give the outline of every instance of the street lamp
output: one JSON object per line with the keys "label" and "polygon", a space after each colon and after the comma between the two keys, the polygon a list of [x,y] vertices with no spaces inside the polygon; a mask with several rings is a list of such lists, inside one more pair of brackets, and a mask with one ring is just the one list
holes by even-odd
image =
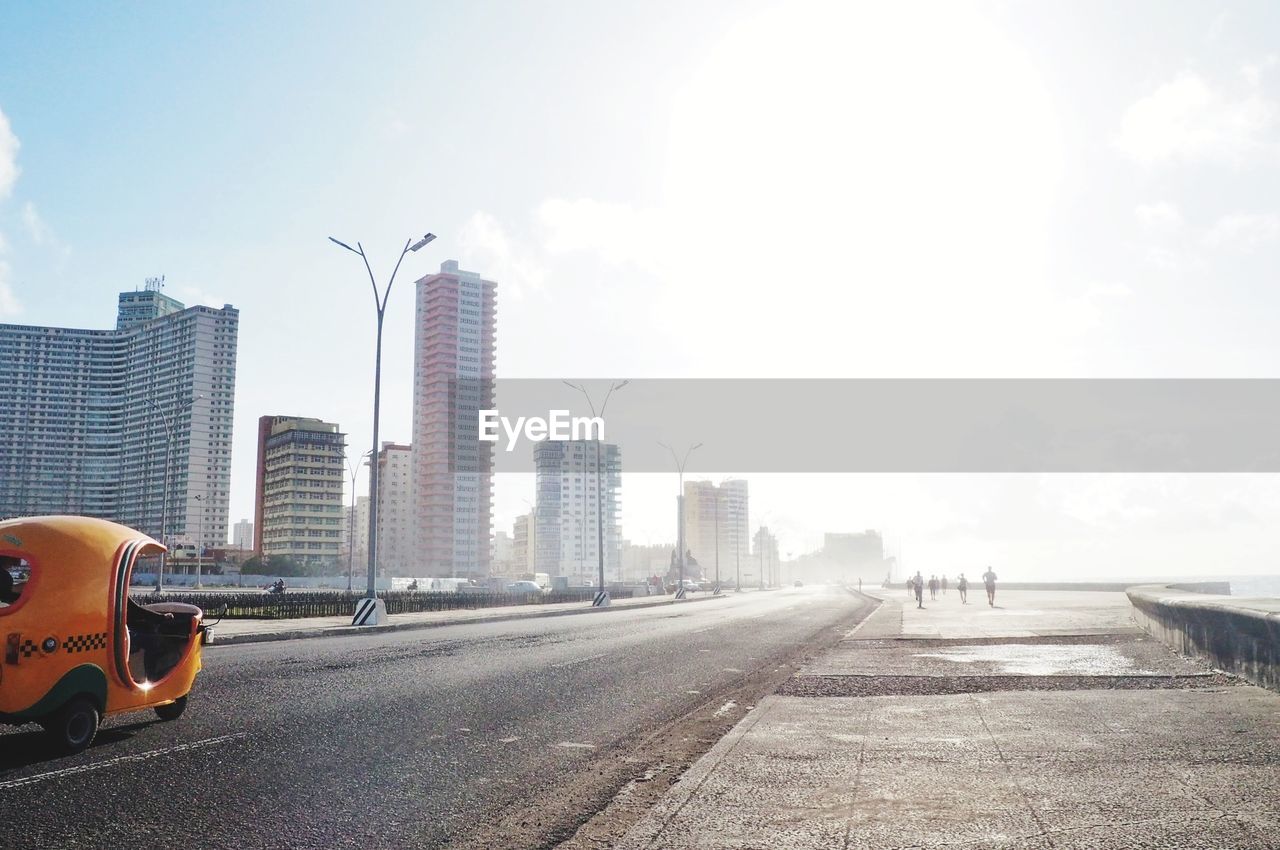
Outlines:
{"label": "street lamp", "polygon": [[[171,486],[171,465],[176,419],[179,414],[189,409],[198,401],[204,398],[203,394],[197,394],[173,410],[171,415],[166,415],[154,398],[148,398],[147,403],[162,420],[167,433],[160,530],[162,546],[167,547],[168,510]],[[166,562],[167,548],[161,550],[156,583],[156,594],[163,593],[163,579]]]}
{"label": "street lamp", "polygon": [[[384,292],[380,294],[370,265],[361,243],[355,248],[333,237],[328,238],[337,245],[360,256],[366,269],[373,293],[376,312],[377,328],[374,379],[373,427],[371,454],[376,457],[379,445],[380,387],[382,338],[385,310],[396,274],[406,254],[411,251],[416,252],[436,238],[434,234],[428,233],[416,241],[407,239]],[[358,625],[378,625],[385,622],[385,603],[377,600],[375,572],[376,558],[377,498],[378,473],[377,464],[370,464],[370,505],[367,600],[371,600],[372,613],[362,618]],[[367,608],[363,599],[357,608],[357,612],[365,612]]]}
{"label": "street lamp", "polygon": [[693,444],[686,451],[682,460],[677,454],[673,447],[659,441],[659,445],[667,449],[671,454],[676,466],[678,474],[678,497],[677,501],[678,517],[679,588],[683,587],[686,563],[685,545],[683,475],[690,453],[703,445],[702,443]]}
{"label": "street lamp", "polygon": [[197,519],[197,537],[196,541],[197,557],[195,587],[197,590],[202,589],[202,557],[203,553],[202,536],[204,504],[203,506],[204,496],[197,494],[194,498],[198,502],[199,512]]}
{"label": "street lamp", "polygon": [[[347,592],[351,593],[353,589],[353,567],[355,508],[356,500],[356,482],[360,463],[353,467],[349,459],[344,454],[344,460],[351,479],[351,492],[349,514],[348,545],[348,577]],[[369,457],[370,452],[365,452],[360,457],[360,462]]]}
{"label": "street lamp", "polygon": [[[599,586],[601,606],[608,606],[610,601],[605,586],[603,535],[603,512],[601,478],[601,444],[603,440],[603,429],[600,436],[596,441],[596,484],[597,506],[597,533]],[[598,414],[588,392],[583,386],[564,381],[566,385],[582,392],[591,410],[593,418],[603,419],[607,404],[613,392],[622,388],[629,384],[629,379],[619,382],[611,383]]]}
{"label": "street lamp", "polygon": [[765,561],[765,543],[766,539],[768,515],[766,512],[762,512],[760,518],[759,542],[758,545],[760,561],[760,590],[764,590],[766,586]]}
{"label": "street lamp", "polygon": [[[540,566],[537,548],[537,529],[538,513],[536,505],[526,499],[521,499],[530,509],[526,535],[526,553],[525,568],[529,566],[530,550],[532,550],[533,569],[525,571],[535,573],[540,572]],[[556,575],[560,574],[557,559]]]}
{"label": "street lamp", "polygon": [[719,522],[720,516],[720,492],[718,490],[714,493],[715,537],[715,593],[720,593],[720,526]]}

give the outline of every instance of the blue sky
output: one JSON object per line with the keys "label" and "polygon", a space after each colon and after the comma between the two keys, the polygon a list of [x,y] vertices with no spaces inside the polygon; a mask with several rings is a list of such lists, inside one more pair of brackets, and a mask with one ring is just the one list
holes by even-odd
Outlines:
{"label": "blue sky", "polygon": [[[539,3],[6,4],[0,16],[0,256],[0,321],[101,327],[112,324],[115,293],[164,273],[172,295],[190,303],[235,304],[242,312],[231,520],[252,514],[252,421],[265,412],[320,416],[341,423],[357,447],[368,441],[373,312],[360,265],[325,239],[363,240],[384,275],[405,238],[431,229],[440,240],[407,261],[392,301],[386,346],[384,438],[407,441],[412,383],[411,281],[451,257],[499,282],[499,374],[506,377],[987,376],[1274,376],[1280,181],[1280,12],[1268,3],[867,4],[743,2]],[[1279,497],[1271,480],[1039,483],[1028,501],[1025,481],[851,483],[757,478],[756,500],[801,550],[827,528],[889,525],[929,546],[983,553],[1002,537],[1033,527],[1040,541],[1089,537],[1062,516],[1078,517],[1109,546],[1132,532],[1134,548],[1166,532],[1141,528],[1134,504],[1166,517],[1204,515],[1203,546],[1240,530],[1213,519],[1214,505],[1242,502],[1255,549],[1271,532],[1264,518]],[[627,533],[641,540],[670,538],[670,482],[635,475],[627,480]],[[508,526],[531,486],[499,482],[496,527]]]}

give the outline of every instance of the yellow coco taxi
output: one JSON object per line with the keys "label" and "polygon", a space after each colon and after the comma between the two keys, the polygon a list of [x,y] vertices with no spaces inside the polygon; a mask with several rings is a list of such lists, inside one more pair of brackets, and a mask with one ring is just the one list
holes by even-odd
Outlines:
{"label": "yellow coco taxi", "polygon": [[162,720],[180,717],[201,664],[201,645],[205,630],[201,608],[177,603],[141,605],[129,598],[130,573],[138,556],[164,551],[160,543],[123,525],[86,517],[52,516],[0,521],[0,705],[0,723],[41,723],[57,749],[65,754],[81,751],[93,741],[101,716],[153,707]]}

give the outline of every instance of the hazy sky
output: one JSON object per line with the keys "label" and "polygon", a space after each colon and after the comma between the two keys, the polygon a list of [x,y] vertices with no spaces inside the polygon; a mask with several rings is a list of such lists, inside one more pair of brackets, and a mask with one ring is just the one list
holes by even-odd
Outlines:
{"label": "hazy sky", "polygon": [[[307,414],[340,422],[360,451],[369,440],[373,310],[359,262],[325,239],[362,240],[384,276],[404,239],[431,229],[440,239],[407,261],[391,300],[385,352],[383,438],[407,441],[412,387],[412,280],[451,257],[499,282],[498,373],[505,377],[1003,376],[1276,377],[1280,208],[1280,8],[1268,3],[976,4],[703,2],[374,3],[360,10],[340,3],[141,5],[7,4],[0,11],[0,321],[110,327],[116,293],[163,273],[175,298],[242,310],[231,519],[252,515],[253,420],[265,413]],[[884,526],[920,567],[996,560],[1018,571],[1158,572],[1173,564],[1238,572],[1274,571],[1280,489],[1272,476],[754,476],[753,505],[784,531],[783,552],[812,547],[822,531]],[[624,487],[626,535],[647,542],[674,537],[673,479],[631,475]],[[532,482],[521,477],[498,482],[497,529],[525,508]]]}

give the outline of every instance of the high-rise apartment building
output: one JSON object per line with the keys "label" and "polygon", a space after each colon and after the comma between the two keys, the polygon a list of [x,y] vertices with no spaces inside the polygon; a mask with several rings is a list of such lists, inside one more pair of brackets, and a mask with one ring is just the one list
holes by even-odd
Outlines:
{"label": "high-rise apartment building", "polygon": [[621,484],[621,452],[616,444],[602,443],[597,461],[597,441],[593,440],[541,441],[534,450],[536,477],[536,571],[571,577],[575,585],[592,584],[598,581],[600,542],[597,505],[602,504],[605,582],[619,581],[621,539],[619,523]]}
{"label": "high-rise apartment building", "polygon": [[349,561],[354,572],[364,574],[367,569],[368,552],[369,499],[368,495],[357,495],[354,510],[349,505],[343,508],[342,541],[340,552],[340,570],[345,572]]}
{"label": "high-rise apartment building", "polygon": [[533,511],[516,517],[513,524],[512,541],[512,557],[514,568],[517,572],[530,573],[536,572],[535,546],[536,542],[536,528]]}
{"label": "high-rise apartment building", "polygon": [[116,329],[94,330],[0,324],[0,517],[63,513],[94,516],[117,521],[154,536],[193,542],[198,533],[205,546],[222,546],[227,539],[238,316],[235,308],[188,307],[161,292],[162,282],[155,278],[142,290],[119,294]]}
{"label": "high-rise apartment building", "polygon": [[301,565],[338,566],[343,530],[343,492],[345,473],[345,434],[340,432],[338,425],[311,418],[284,416],[264,416],[259,418],[255,518],[255,551],[262,556],[283,556]]}
{"label": "high-rise apartment building", "polygon": [[780,569],[781,561],[779,551],[779,542],[777,536],[771,533],[767,526],[761,526],[753,537],[754,547],[751,563],[751,580],[744,579],[744,584],[756,584],[761,582],[763,577],[763,585],[776,586],[781,582]]}
{"label": "high-rise apartment building", "polygon": [[499,574],[506,575],[517,569],[514,559],[514,548],[512,536],[506,531],[499,530],[494,532],[492,543],[491,560],[492,569]]}
{"label": "high-rise apartment building", "polygon": [[495,354],[496,285],[474,273],[460,270],[456,261],[445,261],[439,273],[417,280],[415,327],[415,363],[412,456],[412,489],[414,501],[416,552],[422,570],[434,576],[483,576],[489,572],[492,486],[492,444],[478,440],[478,410],[493,407],[493,385]]}
{"label": "high-rise apartment building", "polygon": [[246,519],[244,519],[235,523],[233,530],[231,542],[232,547],[246,551],[254,551],[254,523]]}
{"label": "high-rise apartment building", "polygon": [[685,539],[686,547],[698,564],[704,576],[714,576],[716,553],[719,555],[722,578],[742,560],[749,557],[748,481],[739,479],[729,479],[717,486],[709,481],[688,481],[684,486]]}
{"label": "high-rise apartment building", "polygon": [[377,571],[384,575],[406,575],[415,574],[416,559],[413,552],[413,507],[411,497],[411,446],[384,441],[378,455],[378,480],[379,498],[377,514]]}

